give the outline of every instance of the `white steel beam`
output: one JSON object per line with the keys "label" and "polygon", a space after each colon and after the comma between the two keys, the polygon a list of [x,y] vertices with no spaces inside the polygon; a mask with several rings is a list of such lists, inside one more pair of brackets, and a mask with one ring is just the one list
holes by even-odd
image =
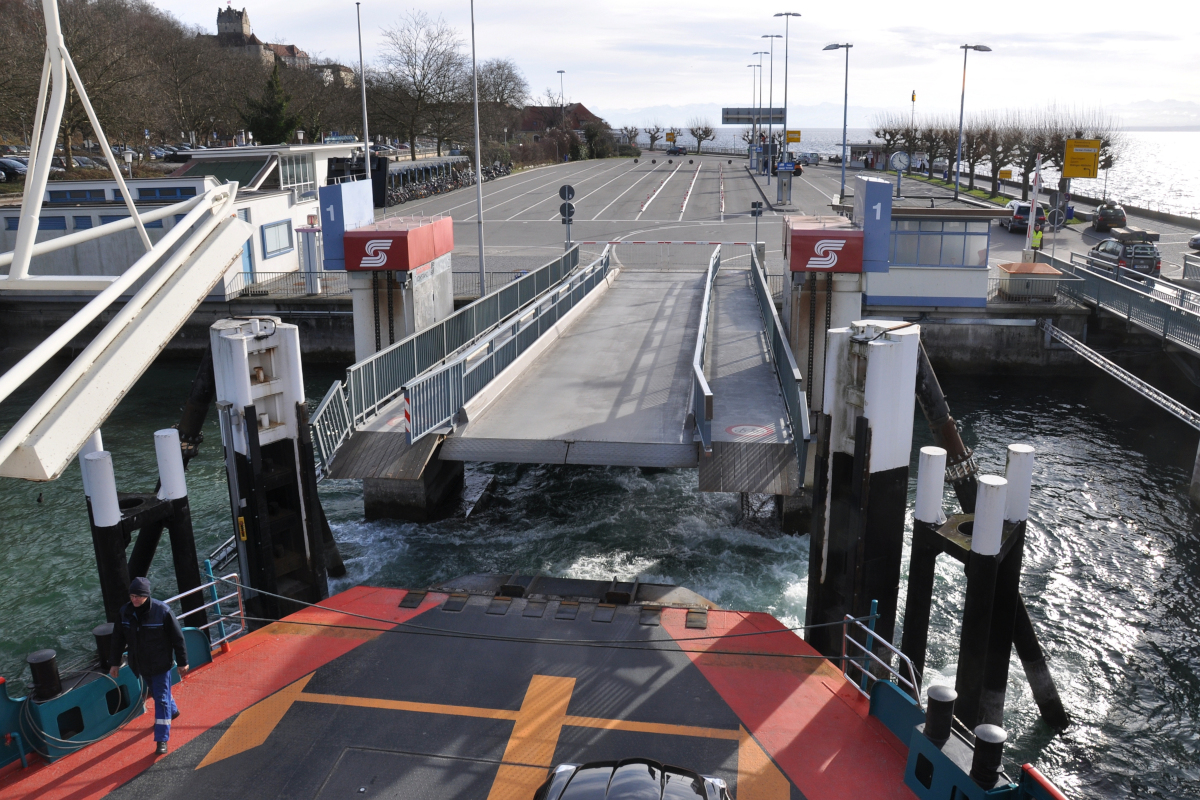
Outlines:
{"label": "white steel beam", "polygon": [[198,246],[181,248],[116,316],[0,442],[0,454],[10,453],[0,465],[0,476],[42,481],[57,479],[82,446],[102,423],[234,262],[254,228],[246,222],[222,214],[205,234]]}

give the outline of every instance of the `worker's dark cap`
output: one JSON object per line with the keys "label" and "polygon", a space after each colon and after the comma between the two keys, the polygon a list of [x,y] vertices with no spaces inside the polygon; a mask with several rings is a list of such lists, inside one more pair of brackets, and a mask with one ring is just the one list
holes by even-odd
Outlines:
{"label": "worker's dark cap", "polygon": [[138,596],[149,597],[151,588],[150,583],[146,577],[137,577],[132,580],[129,589],[130,596]]}

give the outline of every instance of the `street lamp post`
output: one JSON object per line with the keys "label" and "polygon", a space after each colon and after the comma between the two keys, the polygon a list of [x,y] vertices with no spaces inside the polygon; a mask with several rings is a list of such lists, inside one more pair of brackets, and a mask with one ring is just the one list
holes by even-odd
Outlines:
{"label": "street lamp post", "polygon": [[365,82],[365,71],[363,57],[361,30],[361,2],[356,2],[356,10],[358,30],[358,39],[360,59],[360,80],[363,128],[364,158],[364,163],[367,179],[371,179],[370,148],[367,121],[367,106]]}
{"label": "street lamp post", "polygon": [[[762,89],[763,85],[762,76],[762,55],[769,55],[768,51],[756,51],[751,54],[759,56],[758,71],[758,99],[755,129],[755,141],[756,147],[760,146],[759,138],[761,137],[762,96]],[[761,171],[762,159],[759,159],[759,167]]]}
{"label": "street lamp post", "polygon": [[959,198],[961,170],[962,143],[965,102],[965,90],[967,59],[968,51],[973,50],[981,52],[990,52],[991,48],[983,44],[972,45],[964,44],[959,47],[964,50],[964,60],[962,86],[960,101],[960,117],[958,135],[958,142],[955,169],[955,185],[954,200]]}
{"label": "street lamp post", "polygon": [[562,118],[561,124],[565,131],[565,103],[564,76],[565,70],[557,70],[557,72],[560,76],[560,110]]}
{"label": "street lamp post", "polygon": [[[757,116],[751,115],[751,140],[749,144],[751,148],[756,148],[758,144],[757,133]],[[755,110],[756,73],[752,71],[752,100],[750,109]],[[753,70],[760,67],[760,65],[754,64],[748,64],[747,67]]]}
{"label": "street lamp post", "polygon": [[785,152],[787,151],[788,111],[788,54],[790,38],[790,31],[789,29],[790,17],[800,17],[802,14],[795,12],[781,12],[774,15],[776,17],[784,17],[785,21],[785,58],[784,75],[785,79],[784,94],[784,119],[783,123],[784,135],[784,146]]}
{"label": "street lamp post", "polygon": [[768,159],[767,174],[767,185],[770,186],[771,170],[774,164],[773,143],[773,53],[774,39],[779,38],[783,38],[782,35],[775,34],[773,35],[764,35],[760,38],[767,38],[771,40],[769,81],[771,81],[771,86],[768,90],[768,133],[767,150],[769,155]]}
{"label": "street lamp post", "polygon": [[[475,180],[476,185],[478,248],[480,287],[480,298],[484,297],[487,293],[483,215],[480,131],[478,103],[478,87],[475,46],[474,0],[470,2],[473,94],[474,132]],[[411,144],[415,147],[415,142]]]}
{"label": "street lamp post", "polygon": [[833,43],[825,46],[823,50],[828,51],[840,49],[845,49],[844,107],[843,120],[843,135],[841,161],[841,188],[838,202],[844,203],[845,191],[847,151],[847,125],[848,103],[848,63],[849,49],[854,46],[850,43],[839,44]]}

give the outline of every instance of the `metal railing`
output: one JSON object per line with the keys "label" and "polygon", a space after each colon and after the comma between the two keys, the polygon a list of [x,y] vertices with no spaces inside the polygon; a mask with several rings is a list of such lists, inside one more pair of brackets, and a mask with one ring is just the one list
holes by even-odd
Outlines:
{"label": "metal railing", "polygon": [[[189,612],[194,613],[212,608],[215,619],[197,629],[207,634],[210,642],[210,647],[215,647],[245,633],[247,628],[242,590],[238,574],[231,573],[216,579],[208,568],[209,581],[199,586],[164,600],[166,604],[180,603],[181,612],[176,615],[182,619],[184,615],[180,601],[184,598],[199,593],[202,599],[208,599],[207,603]],[[222,604],[236,599],[237,613],[228,613],[222,608]],[[233,585],[233,591],[223,596],[219,593],[218,584]],[[227,633],[225,627],[226,620],[236,624],[237,629]],[[212,633],[208,632],[213,628],[217,629]]]}
{"label": "metal railing", "polygon": [[[453,289],[455,298],[480,298],[480,280],[478,271],[457,271],[452,273]],[[489,292],[493,292],[506,285],[528,274],[528,270],[512,270],[514,271],[491,272],[487,273],[487,287]]]}
{"label": "metal railing", "polygon": [[499,327],[453,360],[410,381],[404,387],[408,417],[407,431],[409,444],[448,424],[471,399],[524,352],[599,284],[607,275],[610,263],[610,250],[606,247],[602,255],[586,267],[572,274],[509,323]]}
{"label": "metal railing", "polygon": [[1061,276],[1040,278],[1023,276],[1001,277],[989,277],[986,302],[990,304],[1013,304],[1042,306],[1075,305],[1072,301],[1059,292],[1059,287],[1063,282],[1080,280],[1072,275],[1066,274]]}
{"label": "metal railing", "polygon": [[264,298],[285,297],[321,296],[328,297],[350,295],[348,273],[339,271],[297,271],[284,272],[256,272],[252,275],[237,273],[226,287],[225,294],[227,300],[260,297]]}
{"label": "metal railing", "polygon": [[719,244],[710,257],[706,276],[695,350],[693,359],[692,412],[695,428],[699,433],[705,453],[712,453],[711,425],[713,417],[713,393],[704,375],[704,364],[708,332],[711,300],[714,281],[719,270],[721,258],[721,248]]}
{"label": "metal railing", "polygon": [[[869,698],[871,687],[880,680],[890,680],[915,699],[920,708],[921,679],[910,659],[885,639],[880,637],[860,621],[851,615],[845,615],[841,660],[843,674],[861,694]],[[881,646],[897,659],[898,667],[893,667],[890,658],[886,661],[879,657],[874,651],[876,645]],[[871,665],[876,665],[889,677],[881,678],[872,672]],[[851,667],[858,672],[852,677],[850,671]],[[863,639],[856,638],[855,634]]]}
{"label": "metal railing", "polygon": [[1150,384],[1122,368],[1055,326],[1050,319],[1042,320],[1041,326],[1047,335],[1053,338],[1105,372],[1128,386],[1195,429],[1200,430],[1200,414],[1179,402]]}
{"label": "metal railing", "polygon": [[341,381],[334,381],[312,416],[310,423],[313,439],[319,459],[318,478],[323,477],[337,450],[350,436],[354,427],[347,396]]}
{"label": "metal railing", "polygon": [[406,384],[474,343],[504,321],[539,298],[579,266],[579,250],[577,246],[557,258],[460,309],[446,319],[404,339],[349,367],[345,382],[335,381],[311,419],[314,440],[322,470],[327,470],[338,447],[360,426],[376,415],[382,407],[399,397]]}
{"label": "metal railing", "polygon": [[1182,277],[1186,280],[1200,280],[1200,256],[1192,254],[1185,254],[1183,257],[1183,272]]}
{"label": "metal railing", "polygon": [[808,405],[801,372],[796,364],[775,306],[766,275],[756,255],[752,249],[750,271],[764,326],[764,330],[771,345],[772,359],[782,391],[791,426],[799,471],[798,485],[803,485],[805,474],[808,441],[810,437]]}
{"label": "metal railing", "polygon": [[1200,315],[1192,309],[1149,293],[1144,285],[1122,276],[1112,276],[1079,264],[1076,259],[1077,254],[1073,253],[1070,265],[1058,259],[1055,265],[1082,279],[1062,284],[1059,291],[1071,299],[1123,317],[1129,322],[1167,341],[1180,345],[1194,354],[1200,355]]}

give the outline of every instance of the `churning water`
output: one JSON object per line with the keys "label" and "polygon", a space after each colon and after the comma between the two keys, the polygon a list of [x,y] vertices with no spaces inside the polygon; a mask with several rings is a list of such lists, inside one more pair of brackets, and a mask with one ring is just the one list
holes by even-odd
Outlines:
{"label": "churning water", "polygon": [[[1035,762],[1073,796],[1200,798],[1200,629],[1195,604],[1200,591],[1200,517],[1185,496],[1196,440],[1186,427],[1099,378],[1031,381],[945,378],[944,389],[986,471],[1002,472],[1005,445],[1029,441],[1038,452],[1023,590],[1074,725],[1058,737],[1039,722],[1018,661],[1012,664],[1007,720],[1012,762]],[[325,483],[321,492],[349,571],[333,588],[355,585],[422,586],[471,571],[535,572],[578,577],[666,580],[692,588],[724,607],[766,611],[795,626],[805,618],[808,537],[775,536],[762,521],[741,518],[737,496],[698,493],[695,472],[499,465],[468,468],[494,475],[493,501],[469,517],[425,525],[362,521],[361,494],[354,482]],[[36,648],[55,647],[64,661],[86,657],[101,605],[77,467],[56,483],[39,485],[6,480],[0,483],[0,620],[0,673],[18,685],[29,679],[23,656]],[[150,491],[156,481],[151,432],[174,422],[195,366],[168,362],[152,367],[103,428],[122,490]],[[210,419],[201,456],[191,464],[188,479],[200,553],[207,553],[231,532],[216,424]],[[952,681],[964,578],[955,561],[940,562],[926,683]],[[319,397],[339,370],[310,366],[306,375],[309,397]],[[0,409],[0,429],[7,428],[44,383]],[[154,566],[154,575],[172,575],[166,546]],[[928,430],[915,419],[915,446],[929,443]],[[154,588],[160,598],[173,593],[173,580],[164,577]]]}

